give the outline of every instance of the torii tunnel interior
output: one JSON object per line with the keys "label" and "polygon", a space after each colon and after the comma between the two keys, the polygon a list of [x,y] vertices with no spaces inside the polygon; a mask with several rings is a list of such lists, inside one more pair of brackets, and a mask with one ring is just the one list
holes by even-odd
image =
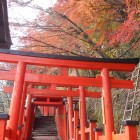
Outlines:
{"label": "torii tunnel interior", "polygon": [[[128,72],[132,72],[139,61],[138,59],[109,59],[95,58],[79,57],[69,56],[51,55],[10,50],[0,50],[0,62],[13,63],[16,67],[10,71],[4,71],[0,70],[0,80],[5,80],[14,81],[14,87],[4,87],[4,92],[7,92],[12,95],[9,114],[0,114],[0,140],[137,140],[137,129],[138,121],[123,120],[124,132],[119,134],[116,133],[114,127],[114,123],[112,99],[111,88],[120,88],[133,89],[133,81],[129,80],[120,79],[110,76],[110,71]],[[96,122],[102,120],[87,120],[86,103],[86,97],[91,98],[101,98],[102,106],[103,124],[104,128],[97,127]],[[69,75],[69,69],[80,69],[85,70],[100,71],[102,75],[95,77],[91,77],[73,76]],[[58,74],[54,75],[46,73],[36,73],[28,69],[28,65],[37,66],[54,67],[59,69]],[[88,87],[97,87],[101,89],[101,92],[92,92],[88,90]],[[38,87],[44,85],[44,89]]]}

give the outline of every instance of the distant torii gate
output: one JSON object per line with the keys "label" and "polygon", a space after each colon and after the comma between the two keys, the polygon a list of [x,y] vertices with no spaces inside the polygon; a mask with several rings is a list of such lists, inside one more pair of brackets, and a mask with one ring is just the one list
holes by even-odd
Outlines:
{"label": "distant torii gate", "polygon": [[[6,127],[6,121],[4,118],[8,119],[8,115],[0,116],[0,124],[4,125],[0,129],[0,134],[1,140],[26,140],[31,132],[32,126],[30,125],[34,118],[35,114],[35,106],[59,106],[55,113],[56,120],[59,134],[62,140],[74,139],[75,140],[88,140],[87,133],[89,133],[90,140],[133,140],[137,140],[137,136],[136,125],[139,124],[135,121],[128,121],[124,122],[126,126],[125,129],[125,133],[121,134],[115,134],[114,125],[113,111],[112,106],[112,101],[111,88],[133,88],[133,81],[127,80],[119,80],[109,76],[109,71],[121,71],[130,72],[134,70],[135,66],[139,61],[139,59],[110,59],[79,57],[69,56],[51,55],[35,53],[7,50],[0,50],[0,62],[17,63],[17,68],[16,72],[10,71],[0,71],[0,80],[10,80],[14,81],[14,85],[13,89],[9,88],[9,93],[13,90],[11,103],[10,108],[10,118]],[[101,98],[102,96],[103,108],[104,130],[105,134],[103,135],[100,131],[100,129],[95,128],[96,126],[95,121],[91,121],[88,128],[87,126],[86,107],[86,97],[97,98]],[[48,66],[61,68],[61,72],[60,75],[55,76],[44,74],[38,74],[26,72],[26,66],[28,65]],[[101,71],[101,76],[95,78],[70,76],[68,74],[68,69],[71,68],[89,70],[97,70]],[[73,97],[79,97],[80,101],[80,109],[79,107],[80,115],[80,127],[78,123],[79,116],[77,110],[73,111]],[[68,115],[69,129],[67,127],[66,122],[66,111],[65,106],[62,101],[62,97],[68,97]],[[91,92],[87,91],[85,87],[89,86],[102,88],[102,93],[96,92]],[[34,89],[32,86],[34,85],[45,85],[50,87],[47,89]],[[55,87],[67,87],[67,90],[59,90]],[[62,121],[59,117],[59,113],[61,113],[65,116]],[[28,97],[26,110],[24,109],[26,96]],[[23,117],[26,116],[26,120],[23,126]],[[73,92],[72,88],[77,88],[77,90]],[[32,102],[32,98],[36,98],[36,100]],[[68,130],[69,130],[69,139],[67,135]],[[48,100],[46,101],[42,100],[43,98]],[[62,130],[61,125],[64,125]],[[95,133],[93,130],[94,127]]]}

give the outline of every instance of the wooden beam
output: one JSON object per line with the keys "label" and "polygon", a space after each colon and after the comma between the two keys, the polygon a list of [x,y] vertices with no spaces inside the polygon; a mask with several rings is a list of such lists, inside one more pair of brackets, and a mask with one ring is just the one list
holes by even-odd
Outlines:
{"label": "wooden beam", "polygon": [[63,102],[44,102],[38,101],[34,101],[33,104],[37,106],[56,106],[63,105]]}
{"label": "wooden beam", "polygon": [[0,80],[5,80],[14,81],[15,79],[15,74],[16,76],[15,72],[7,71],[0,71]]}
{"label": "wooden beam", "polygon": [[13,87],[3,87],[3,93],[12,93],[13,91]]}
{"label": "wooden beam", "polygon": [[[54,96],[61,97],[79,97],[79,91],[71,91],[73,92],[66,91],[61,91],[63,90],[58,91],[60,90],[52,92],[54,91],[52,90],[53,91],[49,90],[49,91],[43,94],[33,94],[34,97],[38,97],[36,96],[40,97],[38,96],[45,97],[51,97],[49,96],[54,97]],[[84,92],[86,93],[86,97],[97,98],[101,98],[101,93],[99,92],[90,92],[92,93],[88,92]]]}
{"label": "wooden beam", "polygon": [[[28,90],[27,88],[27,93],[30,94],[31,94],[35,97],[56,97],[54,96],[61,97],[79,97],[79,91],[60,90],[48,89],[41,89],[29,88]],[[87,97],[97,98],[101,98],[101,93],[99,92],[91,92],[85,91],[86,98]],[[8,93],[12,93],[13,88],[11,87],[4,87],[3,92]]]}
{"label": "wooden beam", "polygon": [[24,56],[11,54],[7,54],[1,53],[0,56],[0,61],[3,62],[17,63],[18,61],[22,61],[26,63],[26,64],[37,65],[43,65],[48,66],[61,67],[76,68],[81,69],[102,70],[100,69],[106,68],[110,70],[125,71],[133,71],[135,67],[136,64],[128,64],[119,62],[115,63],[103,62],[93,62],[76,60],[67,60],[59,59],[44,58],[38,57]]}
{"label": "wooden beam", "polygon": [[57,76],[47,75],[37,74],[27,73],[25,77],[25,81],[26,81],[30,83],[38,83],[42,84],[40,83],[46,84],[44,83],[51,84],[56,84],[58,86],[80,86],[78,85],[87,86],[94,86],[101,87],[102,85],[102,83],[100,78],[88,78],[82,77],[66,76]]}
{"label": "wooden beam", "polygon": [[[31,83],[46,84],[56,84],[58,86],[89,86],[98,87],[102,87],[102,79],[101,77],[95,78],[78,77],[68,76],[56,76],[41,74],[26,73],[25,76],[25,82]],[[133,88],[133,82],[128,80],[119,80],[111,78],[110,77],[111,83],[111,88]],[[4,71],[0,71],[0,79],[3,80],[14,80],[15,78],[15,74],[14,72]]]}

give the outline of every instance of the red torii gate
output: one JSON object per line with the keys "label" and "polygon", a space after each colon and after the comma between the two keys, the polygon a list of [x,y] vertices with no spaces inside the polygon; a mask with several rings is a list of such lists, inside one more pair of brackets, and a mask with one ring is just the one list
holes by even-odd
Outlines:
{"label": "red torii gate", "polygon": [[[28,136],[31,131],[31,126],[28,124],[33,121],[34,111],[34,106],[42,105],[44,106],[48,105],[55,106],[61,106],[56,113],[57,122],[61,122],[59,120],[58,113],[60,112],[64,114],[67,113],[63,106],[61,101],[57,102],[50,102],[34,101],[32,106],[32,98],[54,98],[54,96],[61,97],[68,97],[68,101],[69,111],[68,110],[69,118],[69,130],[70,140],[74,139],[77,140],[87,140],[87,133],[90,133],[90,140],[117,140],[119,139],[124,140],[124,139],[128,140],[137,139],[137,134],[135,124],[136,126],[137,122],[132,122],[126,121],[125,124],[126,126],[125,133],[121,134],[114,134],[114,124],[112,104],[111,88],[133,88],[133,82],[128,80],[120,80],[113,78],[109,76],[109,71],[123,71],[130,72],[134,70],[135,66],[139,60],[137,59],[128,59],[124,60],[120,59],[97,59],[84,57],[80,57],[60,56],[54,55],[38,54],[25,52],[6,50],[0,50],[0,61],[2,62],[17,63],[17,68],[16,72],[6,71],[0,71],[0,80],[10,80],[14,81],[14,84],[10,109],[10,118],[6,128],[6,121],[0,121],[4,125],[0,129],[1,130],[0,135],[2,139],[11,140],[23,139],[26,140]],[[96,132],[93,132],[93,128],[95,128],[95,121],[90,122],[89,128],[87,128],[86,111],[86,104],[85,97],[91,97],[100,98],[101,94],[96,92],[96,93],[89,92],[84,88],[89,86],[98,87],[102,87],[102,93],[104,109],[103,115],[104,117],[104,127],[105,135],[102,135],[99,129],[95,129]],[[61,68],[61,75],[57,76],[42,74],[26,73],[26,65],[33,65],[59,67]],[[101,77],[92,78],[80,77],[76,77],[68,76],[68,68],[84,69],[93,70],[101,70]],[[78,96],[79,96],[80,100],[80,127],[74,128],[78,123],[78,113],[76,109],[73,117],[73,103],[72,98]],[[45,92],[40,90],[31,88],[29,90],[27,87],[29,84],[34,85],[49,85],[51,89],[45,89]],[[29,116],[26,121],[23,131],[17,130],[18,126],[21,127],[24,114],[27,114],[24,116]],[[65,129],[61,130],[59,125],[59,132],[64,140],[67,140]],[[70,88],[67,90],[60,91],[56,89],[57,86],[62,86]],[[26,96],[28,96],[26,112],[24,109]],[[73,86],[79,89],[76,91],[72,91]],[[24,137],[21,136],[21,133],[25,133],[23,135]],[[5,115],[4,118],[9,119]],[[66,129],[66,124],[63,124]]]}

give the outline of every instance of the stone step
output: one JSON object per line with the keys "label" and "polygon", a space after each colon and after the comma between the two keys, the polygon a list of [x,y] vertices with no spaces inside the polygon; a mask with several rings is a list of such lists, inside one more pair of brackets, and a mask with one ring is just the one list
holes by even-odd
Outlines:
{"label": "stone step", "polygon": [[32,137],[32,139],[30,140],[58,140],[60,139],[56,136],[41,136],[43,137],[40,136],[38,137]]}
{"label": "stone step", "polygon": [[32,133],[32,139],[30,140],[59,140],[56,126],[55,118],[52,116],[37,116],[36,115],[35,120]]}

